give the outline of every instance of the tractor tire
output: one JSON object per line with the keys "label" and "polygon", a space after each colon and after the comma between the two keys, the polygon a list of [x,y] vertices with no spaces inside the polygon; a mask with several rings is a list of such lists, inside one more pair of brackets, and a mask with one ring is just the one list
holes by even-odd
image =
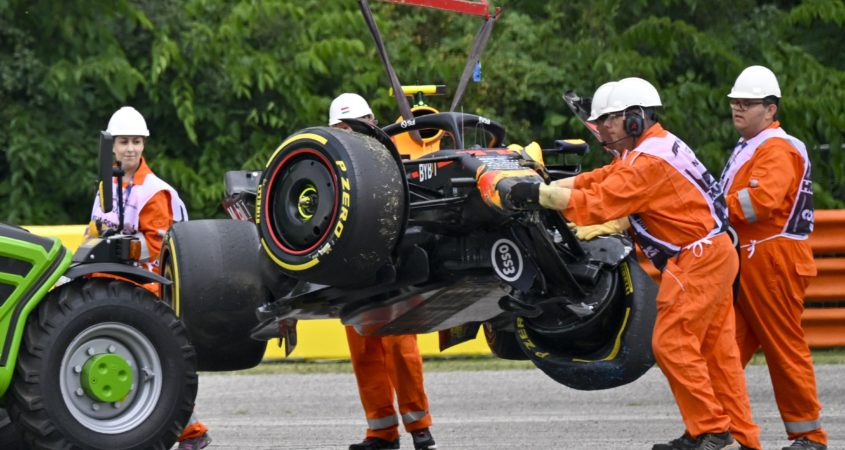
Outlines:
{"label": "tractor tire", "polygon": [[488,345],[493,355],[501,359],[512,360],[527,360],[528,357],[521,347],[515,334],[513,331],[495,329],[490,322],[485,322],[483,325],[484,334]]}
{"label": "tractor tire", "polygon": [[617,268],[615,274],[608,274],[619,278],[612,303],[605,314],[584,322],[580,328],[572,326],[555,334],[544,328],[533,327],[530,319],[515,317],[515,324],[517,341],[530,360],[547,375],[559,383],[578,390],[593,390],[608,389],[629,383],[637,379],[653,366],[654,360],[651,348],[651,336],[657,313],[654,300],[657,288],[653,281],[640,266],[635,256],[628,256]]}
{"label": "tractor tire", "polygon": [[250,337],[251,329],[258,324],[256,308],[273,299],[262,281],[261,258],[265,258],[260,247],[255,223],[243,221],[219,219],[189,221],[174,224],[169,231],[162,249],[160,260],[163,276],[173,281],[172,285],[163,287],[162,300],[173,308],[176,314],[186,325],[191,340],[197,351],[198,369],[204,371],[224,371],[248,369],[261,363],[268,342],[255,340]]}
{"label": "tractor tire", "polygon": [[196,356],[185,329],[170,309],[147,290],[127,282],[103,279],[73,281],[56,289],[43,300],[28,320],[12,384],[11,412],[14,423],[22,428],[26,442],[31,448],[113,450],[169,449],[191,417],[197,392]]}
{"label": "tractor tire", "polygon": [[262,245],[269,256],[284,272],[297,279],[325,285],[348,286],[372,283],[378,270],[390,262],[393,250],[404,227],[407,199],[405,174],[390,150],[373,138],[365,135],[335,128],[317,127],[300,131],[283,142],[272,156],[260,180],[256,213]]}
{"label": "tractor tire", "polygon": [[0,407],[0,449],[4,449],[27,450],[29,447],[24,444],[22,432],[16,423],[12,422],[7,410]]}

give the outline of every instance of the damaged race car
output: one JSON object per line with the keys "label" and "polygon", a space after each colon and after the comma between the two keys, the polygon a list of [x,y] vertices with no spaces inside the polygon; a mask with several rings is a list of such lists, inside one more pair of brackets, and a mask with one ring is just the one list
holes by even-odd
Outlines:
{"label": "damaged race car", "polygon": [[[263,171],[227,173],[227,210],[240,220],[204,220],[175,224],[168,235],[161,262],[165,275],[174,282],[164,295],[185,322],[197,351],[200,370],[228,370],[248,368],[261,362],[266,340],[281,337],[291,349],[295,342],[295,320],[337,318],[364,334],[378,335],[441,332],[441,348],[473,338],[482,324],[493,354],[507,359],[528,359],[556,381],[579,390],[606,389],[633,381],[654,364],[649,343],[655,316],[655,285],[638,263],[630,238],[619,234],[583,242],[576,239],[562,215],[555,211],[515,211],[488,206],[482,199],[475,179],[480,170],[495,170],[506,176],[525,177],[547,174],[551,179],[574,175],[578,166],[543,164],[543,160],[586,151],[584,142],[561,141],[551,150],[505,148],[505,129],[490,119],[470,114],[448,112],[428,114],[379,129],[357,120],[347,120],[353,131],[326,127],[308,128],[293,134],[278,147]],[[437,150],[415,160],[403,159],[390,136],[413,131],[449,135],[455,148]],[[467,148],[462,139],[467,130],[490,138],[484,148]]]}
{"label": "damaged race car", "polygon": [[493,355],[508,359],[527,359],[560,384],[583,390],[606,389],[634,381],[652,366],[651,335],[656,313],[656,286],[637,261],[632,242],[624,235],[615,235],[579,242],[559,211],[518,211],[495,206],[506,199],[481,199],[477,176],[494,171],[501,178],[542,177],[548,181],[578,174],[580,165],[570,163],[589,149],[583,141],[557,141],[554,148],[506,146],[506,128],[486,117],[455,112],[500,10],[490,15],[487,2],[403,0],[397,3],[427,6],[485,17],[448,113],[425,107],[410,108],[405,96],[421,97],[429,86],[401,87],[390,63],[366,0],[358,1],[377,46],[402,115],[397,122],[380,129],[358,120],[344,120],[351,130],[319,126],[300,130],[280,143],[263,170],[227,172],[224,207],[234,220],[204,220],[179,223],[171,227],[159,258],[164,275],[174,283],[164,289],[163,297],[185,322],[198,356],[199,370],[239,370],[259,364],[269,338],[281,338],[289,354],[295,345],[297,320],[336,318],[365,335],[391,335],[439,332],[441,350],[473,338],[482,326]]}

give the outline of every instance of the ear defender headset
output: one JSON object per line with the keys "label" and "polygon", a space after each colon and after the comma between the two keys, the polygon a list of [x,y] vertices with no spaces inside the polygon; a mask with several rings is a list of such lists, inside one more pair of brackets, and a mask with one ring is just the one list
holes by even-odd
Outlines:
{"label": "ear defender headset", "polygon": [[643,134],[645,125],[644,120],[645,111],[640,107],[640,113],[636,113],[635,111],[630,111],[625,113],[624,124],[623,124],[625,133],[628,135],[636,138]]}

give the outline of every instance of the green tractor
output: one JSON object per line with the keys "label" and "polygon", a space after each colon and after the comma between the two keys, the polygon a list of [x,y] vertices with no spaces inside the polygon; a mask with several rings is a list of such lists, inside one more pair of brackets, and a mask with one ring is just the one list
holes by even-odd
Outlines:
{"label": "green tractor", "polygon": [[[191,416],[197,391],[196,354],[182,323],[167,306],[141,284],[170,281],[137,267],[136,251],[140,243],[135,236],[116,234],[86,241],[73,256],[57,239],[37,236],[13,225],[0,224],[0,449],[170,449]],[[100,189],[102,206],[113,205],[112,175],[122,176],[120,169],[112,167],[112,137],[103,132],[100,148]]]}

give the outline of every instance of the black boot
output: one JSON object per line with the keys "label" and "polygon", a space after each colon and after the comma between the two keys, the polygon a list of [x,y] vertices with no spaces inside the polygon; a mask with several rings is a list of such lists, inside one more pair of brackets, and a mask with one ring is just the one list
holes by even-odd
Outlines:
{"label": "black boot", "polygon": [[652,446],[652,450],[694,450],[698,442],[697,440],[693,438],[688,434],[684,433],[681,437],[673,440],[667,443],[656,444]]}
{"label": "black boot", "polygon": [[389,441],[382,439],[373,437],[369,437],[360,443],[350,445],[348,450],[371,450],[394,449],[400,449],[400,443],[399,438],[393,441]]}
{"label": "black boot", "polygon": [[437,446],[428,427],[423,429],[411,432],[413,440],[415,450],[436,450]]}
{"label": "black boot", "polygon": [[823,444],[807,439],[802,436],[794,441],[791,445],[787,447],[783,447],[783,450],[796,450],[800,449],[821,450],[826,450],[827,446]]}

